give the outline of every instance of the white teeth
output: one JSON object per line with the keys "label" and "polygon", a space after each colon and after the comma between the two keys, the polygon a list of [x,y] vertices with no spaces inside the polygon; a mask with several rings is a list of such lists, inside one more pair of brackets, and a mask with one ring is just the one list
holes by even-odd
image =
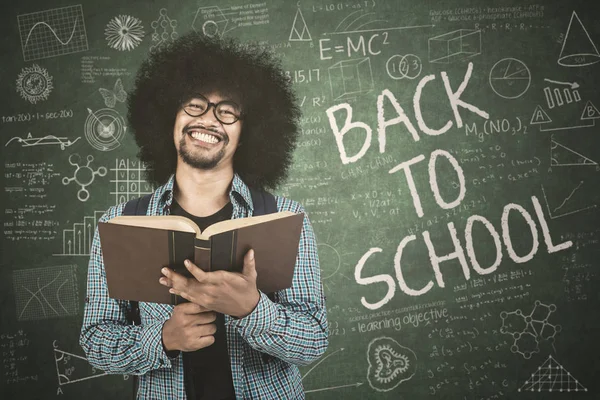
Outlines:
{"label": "white teeth", "polygon": [[218,142],[219,140],[214,136],[207,134],[194,131],[192,133],[191,131],[191,136],[195,139],[205,142],[213,144]]}

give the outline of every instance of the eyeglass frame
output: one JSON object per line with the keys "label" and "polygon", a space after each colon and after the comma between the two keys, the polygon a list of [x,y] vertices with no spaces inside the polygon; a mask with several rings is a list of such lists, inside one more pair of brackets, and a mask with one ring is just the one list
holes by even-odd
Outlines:
{"label": "eyeglass frame", "polygon": [[[231,122],[225,122],[221,120],[217,113],[217,107],[223,103],[227,103],[234,104],[239,108],[241,107],[235,102],[228,100],[224,100],[217,102],[219,103],[210,102],[206,97],[201,94],[197,93],[184,102],[183,102],[181,107],[185,113],[191,117],[199,117],[205,115],[209,110],[212,106],[213,110],[213,114],[218,121],[223,124],[227,125],[231,125],[243,119],[244,112],[240,110],[240,114],[235,121]],[[195,115],[189,113],[186,107],[190,105],[189,102],[194,99],[200,99],[200,98],[205,100],[207,104],[206,109],[201,114]]]}

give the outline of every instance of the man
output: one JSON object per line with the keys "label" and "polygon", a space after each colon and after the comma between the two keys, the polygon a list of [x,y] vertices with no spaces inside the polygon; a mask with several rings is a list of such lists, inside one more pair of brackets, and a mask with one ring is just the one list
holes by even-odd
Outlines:
{"label": "man", "polygon": [[[190,301],[174,307],[140,302],[141,325],[130,325],[126,318],[128,302],[109,299],[107,291],[104,266],[97,231],[92,245],[88,276],[88,292],[80,343],[92,365],[107,372],[139,375],[138,399],[290,399],[305,398],[297,365],[307,365],[326,351],[328,330],[315,238],[309,220],[305,215],[292,287],[269,296],[257,290],[255,264],[260,263],[251,250],[245,255],[243,273],[219,271],[206,273],[191,262],[185,264],[194,277],[189,279],[165,268],[160,283]],[[139,70],[134,89],[129,98],[129,119],[150,181],[161,186],[153,193],[148,210],[149,215],[178,214],[194,219],[203,228],[217,221],[250,216],[254,210],[248,186],[259,189],[272,188],[283,181],[290,165],[298,134],[297,123],[299,112],[288,80],[273,56],[257,47],[242,45],[233,40],[212,40],[197,34],[188,34],[169,47],[150,54]],[[276,195],[278,211],[305,212],[298,203]],[[109,209],[99,221],[106,221],[123,213],[124,203]]]}

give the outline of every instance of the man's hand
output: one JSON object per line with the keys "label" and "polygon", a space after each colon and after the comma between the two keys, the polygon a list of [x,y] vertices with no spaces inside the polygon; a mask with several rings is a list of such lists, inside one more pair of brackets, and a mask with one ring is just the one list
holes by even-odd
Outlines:
{"label": "man's hand", "polygon": [[212,345],[215,340],[213,335],[216,331],[216,326],[214,322],[216,318],[216,314],[194,303],[183,303],[174,307],[173,315],[164,323],[162,330],[162,338],[164,346],[167,351],[174,350],[179,350],[187,352],[197,350]]}
{"label": "man's hand", "polygon": [[194,278],[187,278],[164,267],[162,273],[166,276],[159,279],[160,283],[171,288],[169,292],[178,295],[204,308],[239,318],[243,318],[252,312],[258,303],[260,295],[256,285],[256,279],[257,275],[255,267],[254,251],[249,249],[244,258],[244,264],[242,273],[223,271],[205,272],[187,259],[185,263],[186,267],[192,274]]}

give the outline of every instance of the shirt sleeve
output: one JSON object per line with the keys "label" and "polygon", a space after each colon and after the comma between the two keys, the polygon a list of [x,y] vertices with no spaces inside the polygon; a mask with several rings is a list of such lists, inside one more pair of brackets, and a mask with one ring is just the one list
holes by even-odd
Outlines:
{"label": "shirt sleeve", "polygon": [[[320,275],[320,270],[316,242],[313,230],[308,218],[305,213],[292,285],[289,289],[277,292],[277,302],[272,301],[263,292],[257,306],[248,316],[240,319],[234,319],[229,322],[249,345],[255,349],[296,365],[306,365],[318,359],[325,351],[328,345],[328,325],[326,317],[325,300]],[[304,213],[304,209],[299,205],[296,211]]]}
{"label": "shirt sleeve", "polygon": [[[90,252],[90,257],[88,269],[87,292],[82,329],[80,335],[79,342],[85,353],[90,364],[108,373],[131,374],[143,374],[154,369],[171,367],[171,361],[164,351],[162,344],[162,330],[163,320],[135,326],[128,323],[125,312],[128,306],[128,302],[109,298],[98,230],[96,229]],[[110,219],[108,215],[116,213],[114,207],[100,218],[99,222],[104,222]]]}

